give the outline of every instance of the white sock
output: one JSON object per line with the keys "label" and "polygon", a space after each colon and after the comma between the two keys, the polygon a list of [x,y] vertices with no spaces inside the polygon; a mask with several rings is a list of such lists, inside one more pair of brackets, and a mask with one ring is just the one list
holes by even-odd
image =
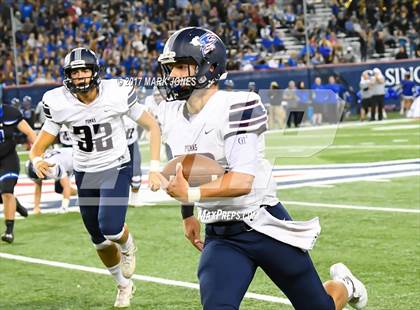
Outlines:
{"label": "white sock", "polygon": [[129,233],[127,241],[123,244],[120,244],[121,250],[121,252],[128,252],[129,249],[133,246],[134,246],[133,239],[131,233]]}
{"label": "white sock", "polygon": [[117,283],[119,285],[125,287],[125,286],[129,285],[129,279],[125,278],[122,273],[120,265],[118,263],[118,265],[111,267],[109,267],[107,268]]}
{"label": "white sock", "polygon": [[352,281],[347,277],[342,279],[337,279],[336,281],[342,282],[345,287],[346,287],[348,294],[348,300],[351,300],[353,298],[354,290],[354,285]]}
{"label": "white sock", "polygon": [[62,201],[61,208],[64,209],[68,209],[69,205],[69,201],[70,203],[69,199],[65,198],[63,198]]}

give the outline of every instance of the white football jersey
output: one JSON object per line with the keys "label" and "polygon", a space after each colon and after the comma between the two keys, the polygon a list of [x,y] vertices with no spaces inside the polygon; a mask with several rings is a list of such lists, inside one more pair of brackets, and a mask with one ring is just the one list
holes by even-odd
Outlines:
{"label": "white football jersey", "polygon": [[73,157],[74,171],[95,172],[118,166],[130,160],[123,120],[123,115],[128,115],[131,119],[136,120],[141,117],[144,107],[138,103],[137,96],[134,88],[120,85],[117,80],[104,80],[100,83],[98,97],[91,103],[87,105],[80,101],[63,86],[46,92],[43,97],[44,109],[47,120],[42,129],[53,135],[57,135],[62,125],[69,127],[70,136],[73,141]]}
{"label": "white football jersey", "polygon": [[146,110],[154,116],[155,116],[155,118],[159,111],[159,106],[160,102],[156,102],[155,97],[154,95],[150,95],[145,98],[145,106]]}
{"label": "white football jersey", "polygon": [[134,121],[130,118],[124,114],[123,119],[126,135],[126,137],[128,145],[130,145],[138,141],[138,123]]}
{"label": "white football jersey", "polygon": [[[238,144],[246,144],[248,135],[254,135],[258,146],[253,185],[251,192],[246,195],[230,198],[223,198],[219,201],[209,202],[202,202],[195,204],[199,209],[199,217],[202,222],[207,223],[222,221],[239,220],[256,210],[263,204],[274,205],[279,202],[276,196],[276,185],[272,176],[272,166],[264,157],[264,150],[265,146],[263,133],[267,127],[267,113],[258,94],[250,92],[235,92],[217,91],[209,100],[199,113],[189,119],[185,101],[166,102],[159,110],[158,116],[162,132],[162,140],[170,146],[173,155],[177,156],[190,153],[198,153],[206,155],[215,159],[228,171],[240,171],[233,169],[228,161],[229,158],[248,155],[239,153],[232,154],[225,140],[233,137]],[[227,213],[234,211],[235,218],[226,217]]]}
{"label": "white football jersey", "polygon": [[45,161],[52,164],[55,164],[57,171],[55,179],[60,179],[65,176],[72,175],[73,171],[73,149],[69,147],[61,147],[63,148],[58,148],[46,151],[44,157]]}

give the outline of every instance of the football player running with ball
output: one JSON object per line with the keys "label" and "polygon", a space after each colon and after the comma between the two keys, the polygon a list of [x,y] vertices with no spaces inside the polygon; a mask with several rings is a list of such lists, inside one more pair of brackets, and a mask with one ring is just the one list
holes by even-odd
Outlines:
{"label": "football player running with ball", "polygon": [[138,102],[135,88],[120,84],[117,80],[100,80],[98,59],[94,52],[86,48],[75,48],[64,59],[64,86],[46,92],[43,97],[44,111],[47,119],[30,153],[30,158],[38,176],[42,178],[48,175],[52,165],[43,159],[43,154],[56,138],[62,125],[66,125],[73,141],[73,166],[79,198],[80,211],[83,221],[100,258],[118,284],[118,293],[114,307],[126,307],[130,305],[130,300],[135,289],[131,278],[135,269],[135,254],[136,248],[132,237],[125,222],[132,171],[123,120],[125,114],[151,132],[150,146],[152,162],[149,177],[149,183],[152,190],[159,190],[160,183],[158,174],[160,147],[160,131],[158,123]]}
{"label": "football player running with ball", "polygon": [[[261,267],[270,278],[288,297],[296,310],[316,310],[343,309],[348,302],[357,309],[362,309],[367,304],[367,290],[343,263],[333,265],[330,270],[332,280],[322,283],[308,253],[320,232],[318,218],[305,222],[293,221],[276,196],[276,185],[271,175],[271,165],[264,158],[264,138],[262,134],[267,129],[267,113],[258,94],[247,92],[229,92],[218,90],[218,81],[224,77],[226,62],[226,47],[216,34],[203,28],[191,27],[176,31],[168,40],[158,60],[162,69],[167,102],[159,113],[163,140],[169,145],[174,156],[190,153],[206,154],[226,167],[227,173],[212,182],[191,188],[182,174],[182,165],[178,167],[176,175],[167,185],[162,177],[162,187],[166,187],[167,193],[183,203],[184,230],[187,237],[202,252],[198,272],[202,305],[205,310],[238,309],[257,268]],[[198,207],[199,217],[205,224],[206,235],[204,245],[200,239],[200,225],[188,203]],[[188,80],[184,83],[180,82],[183,78]]]}

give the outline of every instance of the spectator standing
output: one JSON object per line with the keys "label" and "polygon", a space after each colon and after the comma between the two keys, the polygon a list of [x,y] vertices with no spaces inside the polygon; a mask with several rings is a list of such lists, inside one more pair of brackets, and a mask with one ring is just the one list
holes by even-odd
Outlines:
{"label": "spectator standing", "polygon": [[404,115],[410,108],[414,99],[414,94],[416,85],[414,81],[412,81],[410,77],[410,73],[406,73],[404,78],[401,82],[399,87],[401,88],[402,94],[402,99],[400,113],[402,115]]}
{"label": "spectator standing", "polygon": [[400,46],[398,53],[395,55],[395,59],[407,59],[408,57],[408,55],[404,46]]}
{"label": "spectator standing", "polygon": [[375,120],[375,115],[377,112],[377,120],[380,120],[379,121],[383,119],[384,99],[385,91],[385,79],[380,69],[378,68],[374,68],[373,70],[373,74],[372,81],[373,79],[372,90],[372,103],[371,120]]}
{"label": "spectator standing", "polygon": [[269,129],[283,129],[285,126],[285,120],[286,114],[283,106],[282,105],[282,97],[280,89],[278,84],[276,81],[272,81],[270,85],[269,98]]}
{"label": "spectator standing", "polygon": [[303,116],[303,113],[298,112],[298,99],[296,86],[294,81],[289,81],[288,85],[288,89],[284,90],[283,96],[283,100],[286,101],[286,107],[287,127],[290,128],[293,121],[294,127],[298,127],[300,123]]}
{"label": "spectator standing", "polygon": [[353,63],[357,60],[355,55],[351,46],[348,46],[346,50],[346,53],[343,55],[342,60],[345,63]]}
{"label": "spectator standing", "polygon": [[323,116],[322,111],[322,105],[324,102],[324,93],[325,91],[320,77],[316,77],[313,85],[312,86],[312,98],[313,112],[312,121],[313,125],[321,125]]}
{"label": "spectator standing", "polygon": [[360,120],[364,121],[366,117],[369,113],[372,114],[371,110],[372,110],[371,106],[372,94],[372,81],[369,74],[369,70],[364,70],[366,71],[363,71],[359,85],[360,87],[361,99]]}

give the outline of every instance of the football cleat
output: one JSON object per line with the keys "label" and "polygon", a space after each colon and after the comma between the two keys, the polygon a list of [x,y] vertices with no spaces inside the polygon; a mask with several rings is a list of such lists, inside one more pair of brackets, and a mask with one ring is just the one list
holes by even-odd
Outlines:
{"label": "football cleat", "polygon": [[349,297],[349,305],[356,309],[362,309],[367,306],[368,298],[368,294],[366,288],[362,282],[356,278],[346,266],[342,263],[338,263],[330,266],[330,275],[333,280],[340,280],[344,281],[349,280],[353,285],[353,295]]}
{"label": "football cleat", "polygon": [[14,239],[14,235],[11,233],[3,233],[1,236],[1,240],[10,244],[11,243],[12,243]]}
{"label": "football cleat", "polygon": [[136,289],[134,284],[132,280],[129,280],[129,284],[125,287],[118,285],[118,290],[116,300],[114,304],[115,309],[116,308],[125,308],[130,306],[130,302]]}
{"label": "football cleat", "polygon": [[131,278],[134,273],[136,265],[136,259],[135,254],[137,250],[133,240],[132,246],[130,247],[128,251],[124,252],[121,251],[121,268],[123,276],[128,279]]}
{"label": "football cleat", "polygon": [[22,217],[26,217],[28,216],[28,212],[26,208],[22,206],[18,200],[16,198],[16,212],[18,212]]}

